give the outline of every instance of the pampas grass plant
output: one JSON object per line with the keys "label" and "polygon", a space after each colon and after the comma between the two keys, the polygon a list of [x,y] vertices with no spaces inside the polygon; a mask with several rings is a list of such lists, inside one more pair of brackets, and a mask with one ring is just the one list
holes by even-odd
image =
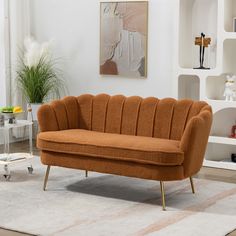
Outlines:
{"label": "pampas grass plant", "polygon": [[50,43],[44,43],[41,45],[32,38],[27,38],[24,43],[24,47],[23,56],[20,56],[19,67],[17,71],[17,81],[18,86],[21,90],[25,98],[28,103],[42,103],[50,99],[59,98],[64,91],[64,81],[60,77],[61,73],[57,66],[57,61],[52,58],[51,54],[49,49]]}

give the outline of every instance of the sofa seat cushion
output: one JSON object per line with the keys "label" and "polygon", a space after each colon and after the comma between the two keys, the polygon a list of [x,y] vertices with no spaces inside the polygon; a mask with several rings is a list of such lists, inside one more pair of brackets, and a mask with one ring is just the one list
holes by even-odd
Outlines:
{"label": "sofa seat cushion", "polygon": [[138,163],[161,165],[182,165],[184,158],[184,154],[179,147],[179,141],[146,137],[116,134],[98,132],[79,129],[71,129],[69,130],[42,132],[38,135],[37,144],[38,148],[42,150],[63,153],[67,153],[100,158],[106,158],[115,160],[130,161]]}

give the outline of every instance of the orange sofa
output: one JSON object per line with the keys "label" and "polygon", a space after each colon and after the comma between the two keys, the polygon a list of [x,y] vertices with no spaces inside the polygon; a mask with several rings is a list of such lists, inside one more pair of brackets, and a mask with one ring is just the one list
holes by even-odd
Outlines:
{"label": "orange sofa", "polygon": [[93,171],[160,181],[163,210],[165,208],[164,181],[181,180],[189,177],[193,193],[194,191],[193,181],[191,177],[199,171],[202,165],[212,121],[212,113],[211,108],[206,102],[187,100],[176,100],[171,98],[159,99],[152,97],[144,99],[138,96],[126,97],[121,95],[111,96],[103,94],[95,96],[87,94],[76,97],[66,97],[41,106],[38,112],[38,119],[40,130],[37,139],[37,146],[41,151],[41,162],[48,166],[45,177],[44,186],[45,191],[49,173],[50,166],[59,166],[80,169],[88,171]]}

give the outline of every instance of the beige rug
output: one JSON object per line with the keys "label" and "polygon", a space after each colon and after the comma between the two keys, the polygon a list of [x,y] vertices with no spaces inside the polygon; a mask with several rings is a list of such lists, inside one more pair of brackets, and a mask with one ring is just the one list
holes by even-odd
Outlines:
{"label": "beige rug", "polygon": [[158,182],[94,173],[89,173],[89,178],[85,179],[83,171],[52,167],[49,179],[48,191],[42,192],[42,186],[45,169],[36,157],[34,161],[34,174],[29,176],[24,166],[13,169],[11,182],[5,182],[1,171],[0,184],[0,227],[17,230],[39,235],[72,236],[141,236],[146,235],[169,236],[210,236],[223,236],[236,228],[236,185],[232,184],[195,179],[196,194],[192,195],[189,181],[171,182],[166,184],[167,212],[162,212],[161,207],[160,190]]}

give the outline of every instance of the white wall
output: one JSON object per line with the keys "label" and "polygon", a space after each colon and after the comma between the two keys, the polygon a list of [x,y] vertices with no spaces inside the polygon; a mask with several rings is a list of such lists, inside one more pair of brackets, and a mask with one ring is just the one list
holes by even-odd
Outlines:
{"label": "white wall", "polygon": [[99,75],[99,0],[31,0],[31,32],[40,42],[54,39],[57,56],[62,58],[62,68],[65,72],[68,83],[68,87],[70,95],[78,95],[82,93],[102,93],[132,95],[148,96],[165,97],[173,96],[172,79],[173,81],[173,65],[174,61],[173,57],[175,34],[174,36],[175,18],[175,11],[178,5],[178,1],[174,0],[149,0],[149,18],[148,63],[148,77],[145,79],[135,79],[115,77],[116,76],[103,77]]}
{"label": "white wall", "polygon": [[8,3],[9,11],[8,15],[9,19],[8,27],[9,31],[9,37],[8,41],[10,49],[8,53],[9,59],[8,64],[9,62],[9,76],[8,80],[10,89],[9,94],[9,103],[13,105],[21,105],[25,107],[25,100],[22,95],[20,90],[17,87],[17,75],[16,71],[17,71],[19,63],[19,53],[23,48],[23,44],[25,37],[29,36],[30,31],[29,1],[31,0],[4,0]]}
{"label": "white wall", "polygon": [[4,41],[5,37],[4,33],[5,29],[5,23],[4,4],[4,0],[0,0],[0,107],[5,106],[7,97],[6,94],[6,87],[5,66],[5,54]]}

